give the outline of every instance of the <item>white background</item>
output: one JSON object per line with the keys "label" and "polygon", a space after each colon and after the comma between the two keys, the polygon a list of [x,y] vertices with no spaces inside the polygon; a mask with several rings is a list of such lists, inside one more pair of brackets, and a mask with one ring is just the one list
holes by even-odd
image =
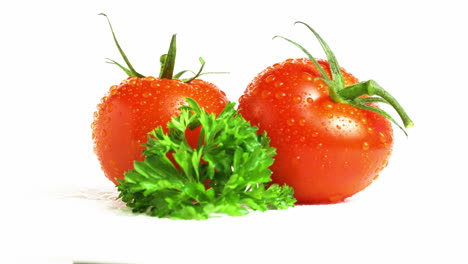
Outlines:
{"label": "white background", "polygon": [[[467,141],[466,136],[467,108],[467,16],[462,1],[231,1],[113,1],[5,1],[0,6],[0,116],[1,194],[0,263],[70,263],[76,261],[135,263],[391,263],[468,263],[467,194]],[[222,217],[205,221],[177,221],[132,215],[116,200],[113,186],[103,175],[92,149],[90,124],[97,103],[111,85],[119,83],[125,76],[117,67],[103,63],[106,57],[120,60],[106,21],[100,12],[108,14],[124,49],[139,72],[148,75],[158,75],[158,57],[167,50],[171,34],[178,33],[178,56],[176,70],[198,69],[198,56],[204,56],[207,71],[228,71],[229,75],[214,75],[203,77],[224,89],[231,101],[236,101],[252,78],[265,67],[290,57],[304,57],[298,49],[280,39],[270,40],[278,33],[303,43],[317,57],[324,56],[310,32],[293,22],[300,20],[307,22],[317,30],[333,49],[341,65],[361,80],[374,79],[401,101],[416,123],[407,138],[395,129],[396,142],[390,164],[370,187],[342,204],[321,206],[299,206],[286,210],[252,214],[239,218]]]}

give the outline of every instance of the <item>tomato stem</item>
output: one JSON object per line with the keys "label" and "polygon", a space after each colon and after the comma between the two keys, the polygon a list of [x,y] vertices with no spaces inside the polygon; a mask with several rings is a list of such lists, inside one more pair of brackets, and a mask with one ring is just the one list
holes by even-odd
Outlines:
{"label": "tomato stem", "polygon": [[[385,102],[391,105],[396,111],[399,115],[403,122],[405,128],[409,128],[414,126],[413,122],[406,112],[396,99],[376,82],[373,80],[363,82],[350,86],[338,92],[340,97],[358,104],[358,105],[375,102]],[[358,100],[363,98],[358,98],[363,95],[367,95],[371,96],[375,95],[380,97],[369,97],[376,99]],[[385,100],[380,100],[383,98]]]}
{"label": "tomato stem", "polygon": [[174,68],[175,64],[176,54],[177,49],[176,48],[176,34],[173,34],[171,40],[169,48],[168,53],[161,56],[161,69],[160,73],[159,78],[172,79],[173,77]]}
{"label": "tomato stem", "polygon": [[[391,105],[399,115],[403,122],[405,128],[409,128],[415,125],[403,108],[394,97],[373,80],[363,82],[347,87],[345,87],[343,75],[337,60],[334,54],[327,44],[315,30],[304,22],[299,21],[294,24],[301,24],[306,26],[315,36],[320,43],[326,55],[330,69],[332,79],[326,74],[323,68],[311,54],[301,45],[289,39],[279,36],[275,36],[274,38],[279,37],[291,43],[303,51],[318,69],[322,77],[316,78],[325,82],[328,87],[330,99],[338,103],[349,104],[362,109],[375,112],[384,116],[394,123],[406,134],[405,129],[401,126],[387,113],[383,110],[370,104],[373,103],[382,102]],[[364,95],[377,96],[375,97],[360,97]]]}
{"label": "tomato stem", "polygon": [[109,18],[108,18],[106,14],[102,13],[98,14],[104,16],[107,20],[115,43],[120,53],[128,68],[125,67],[113,60],[108,59],[108,63],[117,65],[119,67],[127,73],[127,75],[131,76],[135,76],[140,78],[144,76],[136,71],[131,64],[129,60],[120,45],[117,39],[115,34],[111,23]]}

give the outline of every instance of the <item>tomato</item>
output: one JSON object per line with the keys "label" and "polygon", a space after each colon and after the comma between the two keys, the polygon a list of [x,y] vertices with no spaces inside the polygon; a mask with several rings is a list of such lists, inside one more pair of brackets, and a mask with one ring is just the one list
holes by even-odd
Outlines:
{"label": "tomato", "polygon": [[[116,64],[131,76],[119,84],[111,86],[108,92],[101,100],[97,107],[92,125],[92,136],[94,143],[94,150],[100,162],[102,168],[107,178],[118,185],[117,179],[124,180],[124,173],[133,168],[133,161],[140,161],[144,159],[142,151],[147,140],[147,133],[161,125],[167,131],[166,126],[173,116],[179,113],[179,107],[186,104],[186,97],[192,98],[204,109],[215,114],[219,114],[227,104],[228,100],[224,92],[213,84],[196,78],[201,72],[189,79],[183,80],[172,77],[181,75],[172,75],[175,61],[175,35],[173,35],[168,53],[162,57],[162,70],[159,77],[146,77],[136,72],[123,52],[115,37],[112,27],[109,23],[115,43],[126,63],[128,68],[121,65],[114,61],[110,60],[110,64]],[[188,144],[195,145],[198,140],[199,130],[187,131]],[[205,62],[201,58],[202,68]]]}
{"label": "tomato", "polygon": [[[298,204],[315,204],[340,202],[367,187],[387,165],[393,146],[393,132],[390,120],[395,121],[388,114],[376,106],[376,102],[387,102],[399,112],[407,128],[413,124],[402,108],[391,95],[373,81],[359,83],[357,78],[340,68],[332,52],[316,32],[309,27],[320,41],[327,55],[328,60],[316,60],[307,52],[309,58],[299,59],[289,59],[281,63],[277,63],[261,72],[249,85],[239,100],[239,110],[243,117],[259,128],[259,132],[266,131],[271,140],[271,146],[277,148],[277,155],[271,168],[273,172],[272,178],[274,183],[287,184],[293,187]],[[281,37],[299,47],[304,50],[302,46],[288,39]],[[381,97],[369,97],[375,95]]]}
{"label": "tomato", "polygon": [[[386,118],[376,113],[349,105],[337,103],[331,100],[325,83],[321,80],[314,80],[321,75],[310,59],[296,59],[277,64],[265,70],[249,85],[245,93],[240,99],[239,110],[243,116],[262,131],[266,130],[271,140],[271,145],[277,149],[277,155],[271,168],[273,172],[273,182],[293,186],[298,203],[331,203],[338,202],[360,191],[370,184],[387,164],[393,146],[393,136],[391,124]],[[346,85],[356,84],[359,80],[342,70]],[[320,61],[320,63],[329,74],[328,62]]]}
{"label": "tomato", "polygon": [[[166,127],[172,116],[177,115],[181,105],[186,104],[185,97],[194,98],[204,110],[219,114],[226,105],[227,101],[226,95],[213,84],[197,79],[189,83],[185,83],[179,80],[162,79],[151,77],[140,78],[130,77],[119,85],[111,87],[108,94],[104,96],[95,113],[95,119],[92,126],[95,145],[95,152],[107,177],[115,183],[117,183],[116,179],[124,179],[124,172],[133,168],[133,160],[143,160],[142,151],[147,139],[147,133],[158,126]],[[198,139],[198,135],[193,134],[190,141],[195,143]]]}

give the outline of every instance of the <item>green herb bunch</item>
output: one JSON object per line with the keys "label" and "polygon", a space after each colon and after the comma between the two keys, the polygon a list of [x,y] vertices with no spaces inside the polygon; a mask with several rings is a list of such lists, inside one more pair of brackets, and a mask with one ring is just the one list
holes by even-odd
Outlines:
{"label": "green herb bunch", "polygon": [[[258,128],[250,125],[234,108],[235,103],[230,102],[218,116],[205,112],[193,99],[187,98],[188,105],[180,108],[181,113],[168,123],[168,133],[164,133],[163,128],[159,126],[148,134],[148,141],[143,152],[145,156],[144,161],[134,161],[134,169],[127,172],[117,187],[120,193],[119,197],[135,212],[146,213],[152,216],[179,219],[206,219],[213,215],[222,214],[237,216],[248,214],[250,210],[285,209],[294,205],[293,188],[286,185],[269,184],[272,171],[268,168],[274,163],[275,149],[269,145],[270,140],[265,133],[257,134]],[[195,129],[201,126],[197,147],[191,147],[185,136],[187,129]]]}

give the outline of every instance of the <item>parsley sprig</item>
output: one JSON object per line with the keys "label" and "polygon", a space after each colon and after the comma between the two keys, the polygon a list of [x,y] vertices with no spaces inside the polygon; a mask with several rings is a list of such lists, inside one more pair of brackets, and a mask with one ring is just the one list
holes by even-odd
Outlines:
{"label": "parsley sprig", "polygon": [[[168,123],[168,133],[164,133],[163,128],[159,127],[149,133],[144,155],[144,161],[134,161],[134,169],[127,172],[117,187],[120,193],[119,197],[135,212],[146,213],[152,216],[179,219],[206,219],[213,215],[222,214],[237,216],[248,214],[250,210],[285,209],[294,205],[293,188],[286,185],[270,184],[272,171],[268,168],[274,163],[275,149],[269,145],[270,140],[265,133],[257,134],[258,128],[250,125],[234,108],[235,103],[229,103],[218,117],[203,110],[193,99],[187,98],[188,105],[180,108],[181,112]],[[201,126],[197,148],[191,147],[185,136],[187,129],[194,129]]]}

